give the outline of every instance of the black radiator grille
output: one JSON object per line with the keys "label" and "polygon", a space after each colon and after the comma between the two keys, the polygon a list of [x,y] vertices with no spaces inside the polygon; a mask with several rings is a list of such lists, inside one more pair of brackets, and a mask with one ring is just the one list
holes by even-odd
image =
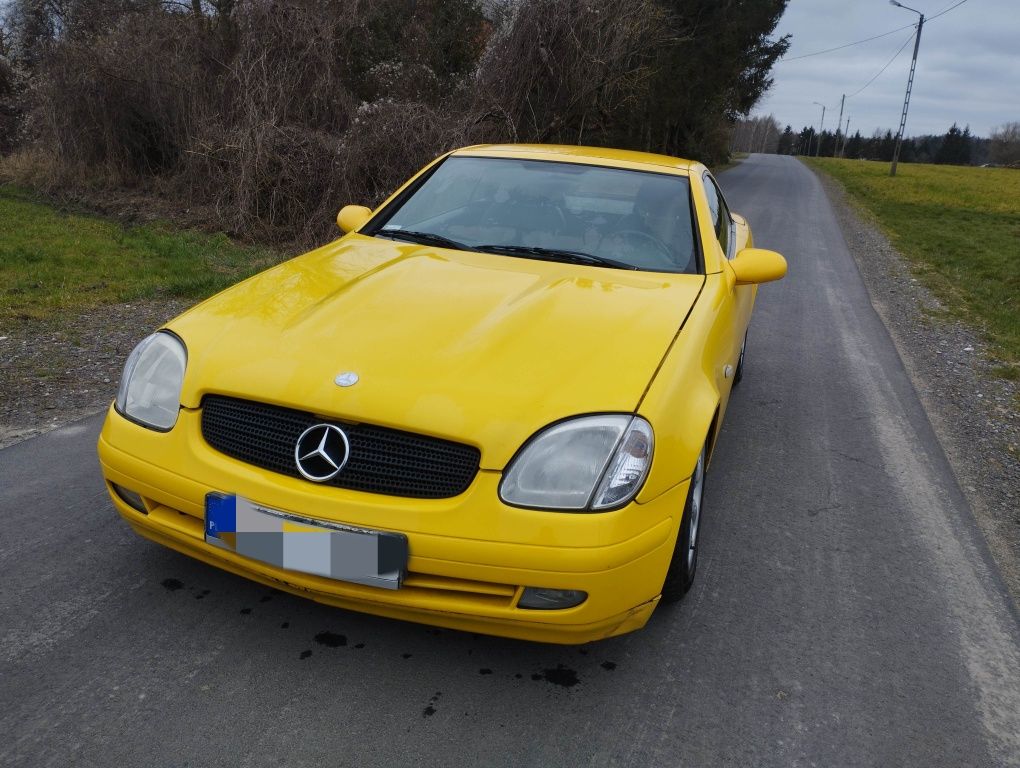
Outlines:
{"label": "black radiator grille", "polygon": [[479,469],[480,452],[474,447],[422,435],[369,425],[349,425],[320,418],[307,412],[222,396],[209,395],[202,399],[202,436],[214,448],[232,457],[268,470],[295,477],[301,477],[295,464],[294,453],[298,438],[308,427],[322,423],[337,423],[346,433],[350,446],[349,461],[337,476],[322,484],[379,494],[419,498],[446,498],[458,495],[467,489]]}

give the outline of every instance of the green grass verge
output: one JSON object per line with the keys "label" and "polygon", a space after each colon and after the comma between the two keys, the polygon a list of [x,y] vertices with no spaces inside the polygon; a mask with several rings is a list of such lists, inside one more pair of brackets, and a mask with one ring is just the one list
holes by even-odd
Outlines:
{"label": "green grass verge", "polygon": [[812,157],[805,161],[841,182],[852,199],[871,214],[896,248],[909,259],[916,276],[940,297],[948,312],[982,328],[995,353],[1007,363],[995,370],[1003,378],[1016,378],[1020,355],[1020,171],[1000,168],[980,168],[915,164],[899,164],[896,177],[889,177],[889,163]]}
{"label": "green grass verge", "polygon": [[0,186],[0,325],[19,320],[50,319],[66,313],[88,309],[111,303],[161,298],[201,299],[280,260],[278,255],[267,248],[241,247],[222,234],[211,235],[190,231],[178,231],[165,224],[126,226],[95,216],[67,213],[35,200],[29,192],[7,185]]}

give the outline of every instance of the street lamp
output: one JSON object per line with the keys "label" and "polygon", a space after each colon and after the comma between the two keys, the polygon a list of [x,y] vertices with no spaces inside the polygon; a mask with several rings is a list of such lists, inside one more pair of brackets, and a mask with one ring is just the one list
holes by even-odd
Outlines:
{"label": "street lamp", "polygon": [[890,176],[895,176],[900,152],[915,71],[920,39],[924,21],[924,14],[917,10],[904,5],[896,0],[889,0],[890,4],[913,12],[919,15],[912,60],[908,80],[903,108],[890,171]]}
{"label": "street lamp", "polygon": [[822,137],[822,132],[824,125],[824,121],[826,106],[819,102],[816,101],[811,103],[822,107],[821,119],[815,156],[819,156]]}

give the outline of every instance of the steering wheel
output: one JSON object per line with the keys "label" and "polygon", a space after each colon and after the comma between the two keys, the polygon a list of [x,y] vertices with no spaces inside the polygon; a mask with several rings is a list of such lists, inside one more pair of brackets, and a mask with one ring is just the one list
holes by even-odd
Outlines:
{"label": "steering wheel", "polygon": [[[638,246],[634,249],[642,256],[649,258],[652,263],[636,265],[639,266],[655,266],[657,262],[662,266],[674,269],[678,266],[671,250],[664,242],[657,237],[645,231],[634,229],[625,229],[613,232],[607,235],[607,239],[620,238]],[[647,245],[651,245],[655,252],[649,251]]]}

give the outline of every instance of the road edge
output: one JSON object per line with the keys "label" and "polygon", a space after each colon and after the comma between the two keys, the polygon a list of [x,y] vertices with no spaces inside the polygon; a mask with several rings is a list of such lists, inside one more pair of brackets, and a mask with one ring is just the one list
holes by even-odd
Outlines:
{"label": "road edge", "polygon": [[866,287],[871,304],[889,333],[957,481],[1012,599],[1015,612],[1020,612],[1020,493],[1020,461],[1015,452],[1020,442],[1020,418],[1011,404],[1017,402],[1018,386],[993,375],[979,332],[957,320],[947,319],[938,299],[912,275],[909,263],[890,243],[866,210],[855,204],[838,181],[805,163],[819,180],[837,218],[845,242]]}

